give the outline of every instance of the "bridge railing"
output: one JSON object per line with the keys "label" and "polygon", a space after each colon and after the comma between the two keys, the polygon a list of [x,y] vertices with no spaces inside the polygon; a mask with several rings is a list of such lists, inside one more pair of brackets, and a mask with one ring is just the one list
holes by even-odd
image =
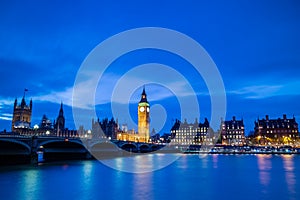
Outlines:
{"label": "bridge railing", "polygon": [[34,136],[40,138],[57,138],[72,139],[80,139],[84,137],[74,136],[64,136],[48,135],[50,136],[44,135],[27,135],[11,134],[0,134],[0,138],[8,138],[6,137],[13,138],[30,138]]}

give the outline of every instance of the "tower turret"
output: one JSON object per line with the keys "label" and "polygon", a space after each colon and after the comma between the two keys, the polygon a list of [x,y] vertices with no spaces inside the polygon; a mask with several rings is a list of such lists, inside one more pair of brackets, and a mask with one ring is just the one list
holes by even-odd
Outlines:
{"label": "tower turret", "polygon": [[25,99],[25,95],[24,95],[21,101],[21,103],[19,106],[17,102],[17,97],[14,102],[14,106],[12,122],[12,130],[13,132],[17,132],[22,134],[26,134],[30,132],[29,129],[31,128],[31,124],[32,106],[32,101],[30,101],[30,105],[27,105]]}
{"label": "tower turret", "polygon": [[63,104],[61,101],[61,104],[58,116],[56,120],[56,128],[58,132],[65,129],[65,121],[63,108]]}
{"label": "tower turret", "polygon": [[147,96],[145,91],[145,87],[144,87],[141,95],[141,99],[138,105],[138,132],[140,139],[140,141],[147,142],[149,142],[148,141],[150,137],[149,131],[150,113],[150,108],[149,104],[147,100]]}

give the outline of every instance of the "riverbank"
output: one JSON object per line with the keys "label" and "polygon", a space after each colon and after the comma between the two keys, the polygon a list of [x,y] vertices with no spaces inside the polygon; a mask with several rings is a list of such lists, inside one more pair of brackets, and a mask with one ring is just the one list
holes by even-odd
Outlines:
{"label": "riverbank", "polygon": [[52,154],[40,152],[37,153],[37,162],[31,163],[30,156],[18,155],[12,155],[6,156],[0,155],[1,159],[0,166],[6,165],[10,165],[31,164],[35,165],[39,163],[49,163],[59,161],[82,160],[102,160],[118,158],[123,157],[128,157],[141,155],[152,154],[170,154],[174,153],[191,154],[215,154],[234,155],[269,154],[273,155],[290,154],[300,154],[300,148],[296,148],[289,146],[274,147],[266,146],[215,146],[211,148],[198,146],[166,146],[156,151],[148,152],[132,152],[125,149],[120,149],[116,150],[115,148],[110,150],[108,149],[103,149],[93,153],[88,152],[84,154],[70,154],[70,152],[66,154],[59,153]]}

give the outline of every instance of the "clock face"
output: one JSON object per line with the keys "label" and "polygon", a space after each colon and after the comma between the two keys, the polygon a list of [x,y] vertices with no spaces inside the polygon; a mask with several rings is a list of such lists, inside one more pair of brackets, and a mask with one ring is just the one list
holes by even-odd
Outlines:
{"label": "clock face", "polygon": [[150,109],[148,108],[150,107],[147,107],[147,111],[148,113]]}
{"label": "clock face", "polygon": [[140,112],[144,112],[145,108],[144,107],[140,107]]}

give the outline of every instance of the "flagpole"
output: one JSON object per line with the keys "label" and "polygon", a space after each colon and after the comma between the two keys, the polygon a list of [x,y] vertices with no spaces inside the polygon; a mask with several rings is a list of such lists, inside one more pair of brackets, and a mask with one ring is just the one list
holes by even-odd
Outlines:
{"label": "flagpole", "polygon": [[25,95],[28,90],[27,88],[24,88],[24,92],[23,97],[25,100]]}

